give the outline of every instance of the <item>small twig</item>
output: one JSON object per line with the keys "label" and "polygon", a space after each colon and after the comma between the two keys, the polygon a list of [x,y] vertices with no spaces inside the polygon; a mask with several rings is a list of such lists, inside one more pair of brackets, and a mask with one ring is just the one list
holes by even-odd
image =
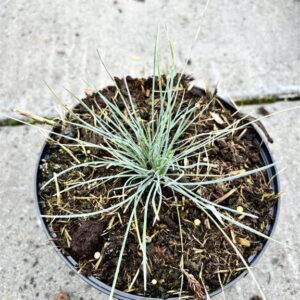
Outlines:
{"label": "small twig", "polygon": [[225,200],[237,191],[237,190],[238,189],[234,188],[228,192],[221,197],[215,200],[214,203],[218,204],[224,201]]}
{"label": "small twig", "polygon": [[193,275],[188,273],[187,271],[182,268],[181,271],[186,277],[188,281],[190,287],[194,292],[194,298],[197,300],[204,300],[205,298],[205,296],[203,292],[203,288],[199,281],[197,280],[196,279]]}
{"label": "small twig", "polygon": [[56,124],[56,122],[52,120],[41,117],[22,110],[17,108],[17,109],[14,110],[16,113],[27,118],[35,120],[37,123],[46,124],[53,126],[57,125]]}

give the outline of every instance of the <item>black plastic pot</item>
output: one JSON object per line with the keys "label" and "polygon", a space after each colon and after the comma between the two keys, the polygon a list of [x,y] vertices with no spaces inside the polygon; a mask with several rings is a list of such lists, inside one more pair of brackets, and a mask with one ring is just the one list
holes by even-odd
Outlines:
{"label": "black plastic pot", "polygon": [[[39,221],[49,240],[54,249],[61,259],[82,279],[90,285],[94,287],[98,290],[108,295],[111,293],[111,287],[92,276],[87,277],[77,272],[76,267],[77,262],[70,256],[65,256],[60,252],[51,235],[48,225],[41,216],[42,215],[39,196],[38,179],[39,179],[40,171],[39,167],[41,161],[44,157],[46,148],[46,145],[44,145],[41,152],[37,165],[34,185],[35,203],[37,208]],[[264,137],[260,134],[257,126],[253,125],[256,132],[256,140],[261,145],[260,149],[260,153],[265,165],[274,163],[274,161],[271,154]],[[280,205],[280,197],[272,209],[273,222],[267,226],[267,233],[268,237],[273,235],[278,218]],[[271,182],[272,188],[275,193],[279,193],[280,189],[279,184],[279,180],[276,168],[272,167],[267,170],[268,177]],[[114,298],[125,300],[130,299],[136,300],[159,299],[155,298],[144,297],[120,291],[115,289]],[[248,264],[252,267],[256,264],[267,248],[269,240],[266,240],[261,251],[251,256],[248,260]],[[228,288],[236,284],[240,280],[247,275],[247,271],[245,271],[225,286],[223,290]],[[232,111],[236,111],[236,109],[230,101],[219,98],[219,100],[223,102],[224,106]],[[210,297],[216,296],[222,292],[222,288],[210,293]],[[167,299],[172,300],[178,299],[178,297],[169,298]],[[200,93],[204,92],[200,89],[198,89]]]}

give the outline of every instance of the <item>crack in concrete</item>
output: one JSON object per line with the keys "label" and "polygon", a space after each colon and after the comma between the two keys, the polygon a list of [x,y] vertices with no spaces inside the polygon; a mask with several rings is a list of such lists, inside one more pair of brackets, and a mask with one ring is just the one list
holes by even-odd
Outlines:
{"label": "crack in concrete", "polygon": [[300,95],[296,94],[294,95],[275,95],[264,97],[251,98],[239,99],[234,101],[236,105],[241,106],[251,105],[268,104],[272,104],[278,102],[285,102],[300,101]]}
{"label": "crack in concrete", "polygon": [[[269,104],[273,104],[279,102],[293,102],[300,101],[300,95],[296,94],[296,95],[277,95],[267,97],[257,98],[251,98],[239,99],[234,101],[237,106],[247,106],[256,105]],[[0,127],[12,127],[25,125],[24,123],[11,119],[8,118],[0,120]],[[23,118],[22,121],[23,121],[30,124],[35,124],[40,123],[35,120],[28,118]],[[55,118],[53,117],[43,116],[45,119],[54,120]]]}

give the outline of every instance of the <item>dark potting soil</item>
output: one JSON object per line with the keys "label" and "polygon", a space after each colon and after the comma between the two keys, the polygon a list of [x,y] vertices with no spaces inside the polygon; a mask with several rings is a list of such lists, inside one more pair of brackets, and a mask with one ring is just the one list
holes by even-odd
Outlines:
{"label": "dark potting soil", "polygon": [[[153,226],[154,214],[151,207],[148,214],[147,239],[148,275],[147,292],[143,289],[142,254],[139,246],[136,223],[131,228],[125,250],[117,283],[117,289],[139,295],[164,298],[178,295],[183,277],[182,296],[190,296],[200,299],[204,297],[205,291],[212,292],[225,285],[246,269],[240,258],[221,232],[207,216],[188,199],[179,195],[164,187],[163,191],[164,199],[160,214],[160,220]],[[130,211],[130,207],[124,213],[124,209],[87,219],[46,219],[55,242],[65,255],[72,255],[78,262],[78,270],[85,275],[92,275],[111,286]],[[106,175],[118,174],[122,169],[114,167],[108,168],[81,167],[64,174],[38,192],[43,214],[51,215],[92,212],[120,202],[120,195],[109,191],[124,184],[122,179],[100,185],[92,183],[57,195],[57,190],[62,190],[76,183]],[[273,193],[266,172],[260,172],[246,177],[213,185],[204,186],[195,191],[201,196],[213,202],[256,215],[257,219],[230,213],[226,215],[261,232],[266,232],[269,224],[272,223],[271,210],[279,197]],[[210,175],[235,174],[260,167],[264,165],[260,153],[260,147],[255,138],[255,130],[250,125],[232,133],[206,147],[205,152],[200,157],[219,167],[208,169],[204,167],[193,171],[209,176],[199,178],[191,177],[189,181],[210,180]],[[209,107],[189,128],[183,138],[224,128],[238,120],[240,125],[246,122],[238,112],[234,114],[220,101],[214,95],[195,88],[190,88],[190,77],[184,76],[179,87],[178,100],[184,95],[184,106],[195,105],[199,111],[211,100]],[[79,163],[93,161],[110,154],[98,149],[80,146],[65,138],[53,135],[47,142],[46,153],[40,164],[39,186],[41,186],[56,174],[71,166]],[[257,236],[234,225],[220,225],[246,260],[261,250],[264,240]],[[149,121],[149,113],[151,106],[152,79],[135,79],[127,77],[128,86],[142,120]],[[103,143],[102,137],[76,126],[63,125],[60,121],[55,130],[71,137],[99,144]],[[97,112],[105,106],[96,92],[82,100]],[[123,110],[116,87],[111,86],[100,91],[109,99],[114,99]],[[95,121],[82,105],[78,105],[72,111],[91,124]],[[138,207],[137,219],[138,229],[142,232],[144,201]],[[127,100],[128,94],[123,80],[116,79],[122,93]],[[189,158],[185,163],[192,165],[197,162],[198,156]],[[76,122],[76,118],[71,113],[65,117],[70,121]],[[184,268],[179,267],[183,256]],[[181,243],[180,222],[183,242]],[[64,149],[57,143],[64,144]]]}

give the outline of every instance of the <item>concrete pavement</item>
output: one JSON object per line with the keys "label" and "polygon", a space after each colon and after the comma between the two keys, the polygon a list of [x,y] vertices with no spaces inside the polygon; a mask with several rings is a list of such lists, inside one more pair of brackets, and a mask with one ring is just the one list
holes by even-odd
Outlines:
{"label": "concrete pavement", "polygon": [[[99,87],[105,86],[109,81],[97,56],[96,49],[99,49],[112,75],[149,76],[152,72],[152,56],[157,23],[166,24],[173,42],[178,66],[182,67],[199,24],[201,28],[199,40],[194,49],[187,72],[193,74],[198,85],[205,81],[210,87],[219,81],[221,95],[229,95],[236,99],[274,96],[287,95],[300,95],[300,2],[295,0],[252,1],[228,0],[211,0],[202,19],[206,1],[134,0],[17,0],[3,0],[0,4],[0,121],[16,107],[49,117],[57,115],[52,95],[42,81],[47,81],[67,103],[74,102],[63,87],[67,87],[80,96],[87,85],[82,79],[94,82]],[[16,127],[0,127],[0,300],[52,300],[56,292],[61,289],[70,293],[72,300],[109,299],[80,280],[69,270],[48,245],[44,234],[37,224],[33,200],[33,177],[38,153],[44,139],[36,130],[24,126]],[[255,269],[255,273],[265,292],[268,300],[299,300],[300,262],[299,242],[300,234],[297,224],[300,214],[298,202],[300,189],[299,182],[300,122],[298,110],[265,120],[266,127],[275,141],[271,148],[280,167],[286,169],[280,176],[284,193],[281,213],[275,238],[294,246],[293,251],[272,243]],[[225,293],[226,300],[248,300],[259,294],[249,276]],[[270,112],[300,104],[300,102],[281,102],[263,107]],[[258,106],[253,105],[242,108],[247,112],[258,113]],[[167,59],[167,51],[162,51],[163,62]],[[161,39],[165,48],[164,34]],[[215,300],[222,300],[222,295]]]}
{"label": "concrete pavement", "polygon": [[[55,0],[13,0],[0,2],[0,50],[0,111],[7,113],[17,106],[39,114],[52,116],[56,114],[53,97],[42,81],[46,80],[68,103],[73,101],[63,87],[70,89],[78,95],[82,95],[82,89],[87,86],[81,80],[88,80],[99,86],[107,85],[108,79],[100,65],[96,50],[99,49],[111,73],[120,76],[128,75],[141,76],[152,74],[153,49],[157,25],[160,21],[162,30],[166,24],[174,46],[177,64],[180,68],[188,54],[199,24],[201,25],[199,40],[194,49],[187,71],[195,76],[198,83],[204,81],[211,86],[220,81],[222,92],[235,98],[254,97],[278,94],[300,94],[300,30],[300,2],[293,0],[254,1],[226,0],[210,0],[203,18],[206,0],[194,1],[147,0],[143,1],[129,0],[71,0],[67,1]],[[164,62],[168,56],[167,48],[163,46],[162,56]],[[165,44],[166,38],[162,31],[162,43]]]}

